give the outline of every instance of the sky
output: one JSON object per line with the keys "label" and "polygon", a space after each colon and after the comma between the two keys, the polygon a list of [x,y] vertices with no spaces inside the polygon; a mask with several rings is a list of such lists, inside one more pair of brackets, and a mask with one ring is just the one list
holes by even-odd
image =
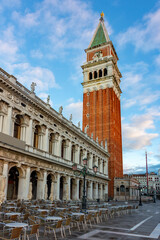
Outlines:
{"label": "sky", "polygon": [[50,95],[50,103],[53,108],[58,111],[59,107],[63,105],[63,114],[68,120],[71,113],[73,116],[73,122],[77,125],[78,121],[82,121],[82,112],[83,90],[81,84],[83,80],[83,76],[81,66],[86,60],[84,49],[88,47],[95,30],[98,24],[101,12],[104,12],[105,25],[119,57],[118,66],[122,74],[121,85],[122,92],[121,97],[122,130],[123,150],[123,159],[124,173],[140,173],[145,172],[145,150],[148,154],[148,164],[149,172],[156,171],[160,168],[160,142],[159,138],[160,132],[160,1],[156,0],[89,0],[0,0],[0,67],[9,73],[14,75],[18,81],[25,85],[29,89],[32,82],[36,82],[37,86],[35,91],[37,96],[46,101],[48,95]]}

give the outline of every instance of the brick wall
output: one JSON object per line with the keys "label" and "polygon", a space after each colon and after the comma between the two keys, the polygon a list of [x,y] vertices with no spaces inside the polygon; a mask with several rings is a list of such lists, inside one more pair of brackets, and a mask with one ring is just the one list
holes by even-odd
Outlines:
{"label": "brick wall", "polygon": [[121,127],[121,118],[120,101],[117,97],[112,88],[105,88],[107,89],[102,89],[88,93],[83,94],[83,132],[86,125],[89,125],[89,130],[88,128],[87,133],[90,137],[92,133],[95,140],[97,136],[100,144],[102,140],[105,146],[105,140],[107,139],[108,146],[108,150],[110,154],[109,164],[108,169],[110,179],[111,177],[111,181],[109,184],[109,196],[112,197],[114,196],[114,177],[123,177],[123,171],[122,150]]}

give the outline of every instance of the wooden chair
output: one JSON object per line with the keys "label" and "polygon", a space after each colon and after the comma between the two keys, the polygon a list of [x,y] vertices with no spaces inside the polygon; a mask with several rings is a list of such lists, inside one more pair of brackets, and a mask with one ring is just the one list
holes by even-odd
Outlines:
{"label": "wooden chair", "polygon": [[92,218],[92,214],[88,214],[86,217],[84,223],[85,221],[85,225],[87,229],[88,228],[87,224],[89,223],[89,224],[92,229],[92,223],[91,222]]}
{"label": "wooden chair", "polygon": [[56,231],[56,230],[60,229],[61,233],[61,237],[63,238],[64,237],[63,234],[62,224],[62,220],[59,220],[57,223],[57,224],[46,226],[45,227],[44,235],[46,235],[47,231],[48,228],[49,234],[52,230],[53,231],[55,239],[56,240],[57,240]]}
{"label": "wooden chair", "polygon": [[64,225],[63,224],[64,235],[66,238],[66,229],[68,228],[69,233],[71,236],[71,218],[67,218]]}
{"label": "wooden chair", "polygon": [[39,231],[38,233],[39,229],[39,224],[34,224],[31,229],[31,230],[26,232],[27,240],[29,240],[30,235],[32,237],[34,235],[35,235],[37,240],[38,240]]}
{"label": "wooden chair", "polygon": [[21,239],[22,227],[17,227],[19,228],[13,228],[10,233],[10,237],[9,235],[5,237],[4,235],[5,235],[5,231],[3,236],[2,238],[0,235],[0,239],[4,240],[13,239],[19,239],[20,240]]}
{"label": "wooden chair", "polygon": [[11,215],[10,218],[10,220],[14,221],[18,221],[19,220],[19,216],[15,214],[16,215]]}

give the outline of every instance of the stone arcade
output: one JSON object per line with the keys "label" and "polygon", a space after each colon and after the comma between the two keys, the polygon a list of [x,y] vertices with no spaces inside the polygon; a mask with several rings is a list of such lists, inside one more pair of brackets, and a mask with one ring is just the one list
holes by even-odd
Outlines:
{"label": "stone arcade", "polygon": [[108,197],[108,161],[109,155],[107,151],[107,145],[104,147],[81,131],[78,123],[78,127],[72,123],[72,117],[68,121],[62,114],[63,109],[61,106],[58,113],[49,105],[49,97],[46,103],[36,96],[35,92],[35,84],[33,83],[30,91],[17,81],[15,77],[0,69],[0,201],[8,199],[40,199],[63,200],[80,200],[82,196],[82,177],[75,177],[72,167],[73,163],[77,163],[79,169],[82,169],[82,159],[87,156],[89,169],[91,172],[94,165],[98,165],[98,173],[94,176],[87,176],[86,186],[87,190],[87,198],[91,200],[99,198],[103,200]]}

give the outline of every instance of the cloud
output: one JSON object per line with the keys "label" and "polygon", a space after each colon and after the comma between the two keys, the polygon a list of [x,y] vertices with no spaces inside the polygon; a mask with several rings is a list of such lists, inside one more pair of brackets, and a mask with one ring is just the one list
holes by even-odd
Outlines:
{"label": "cloud", "polygon": [[[131,167],[126,164],[125,166],[124,164],[124,174],[141,174],[146,173],[146,169],[145,162],[143,165],[133,166]],[[149,174],[150,172],[154,172],[157,173],[158,171],[159,168],[160,170],[160,164],[153,164],[151,165],[148,166],[148,170]]]}
{"label": "cloud", "polygon": [[158,137],[159,136],[158,133],[149,133],[148,130],[154,130],[155,128],[152,115],[145,114],[143,115],[137,115],[132,117],[131,123],[123,123],[123,128],[122,126],[123,132],[123,146],[125,151],[136,150],[142,149],[146,147],[147,146],[151,146],[152,144],[152,140]]}
{"label": "cloud", "polygon": [[36,92],[47,91],[51,88],[59,88],[59,85],[56,83],[54,75],[50,70],[46,68],[36,67],[31,66],[29,63],[23,63],[19,64],[15,64],[11,67],[14,68],[11,70],[17,73],[16,76],[18,80],[19,81],[30,89],[30,86],[32,82],[35,82],[37,84],[36,88]]}
{"label": "cloud", "polygon": [[19,13],[15,11],[16,12],[13,12],[12,16],[14,20],[15,20],[24,28],[29,28],[37,26],[39,24],[38,20],[39,14],[38,10],[36,13],[29,13],[29,12],[24,15],[24,16]]}
{"label": "cloud", "polygon": [[14,35],[14,28],[13,26],[9,26],[9,27],[5,29],[5,30],[1,32],[0,37],[0,62],[13,62],[17,60],[18,50],[19,49],[18,44]]}
{"label": "cloud", "polygon": [[82,119],[82,112],[83,102],[79,101],[78,102],[74,102],[70,103],[64,107],[64,116],[65,114],[68,119],[71,113],[73,117],[73,121],[76,125],[80,120],[81,123]]}
{"label": "cloud", "polygon": [[123,46],[129,43],[130,43],[135,46],[136,50],[139,50],[147,52],[151,50],[153,50],[160,49],[160,23],[159,25],[160,19],[160,7],[157,11],[150,13],[144,16],[141,24],[139,23],[138,25],[136,22],[135,26],[129,27],[127,31],[124,32],[119,34],[117,37],[117,41],[119,46]]}
{"label": "cloud", "polygon": [[31,53],[31,57],[39,59],[42,59],[43,55],[41,51],[38,49],[36,50],[32,50]]}

